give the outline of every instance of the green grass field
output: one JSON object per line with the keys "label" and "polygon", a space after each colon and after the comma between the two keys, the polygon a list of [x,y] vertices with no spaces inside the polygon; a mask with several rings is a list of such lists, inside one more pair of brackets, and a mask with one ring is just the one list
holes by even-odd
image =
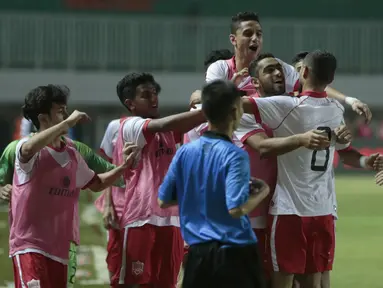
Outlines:
{"label": "green grass field", "polygon": [[[383,282],[381,274],[383,270],[383,188],[376,187],[372,176],[349,176],[347,177],[338,177],[337,182],[338,208],[340,218],[337,224],[337,241],[335,267],[332,277],[332,288],[383,288]],[[107,276],[105,262],[104,235],[97,233],[96,229],[90,227],[82,222],[81,231],[82,251],[80,251],[77,283],[76,287],[83,288],[96,288],[107,287],[103,282]],[[0,213],[0,254],[0,287],[12,287],[12,269],[11,260],[7,257],[8,249],[7,213]]]}

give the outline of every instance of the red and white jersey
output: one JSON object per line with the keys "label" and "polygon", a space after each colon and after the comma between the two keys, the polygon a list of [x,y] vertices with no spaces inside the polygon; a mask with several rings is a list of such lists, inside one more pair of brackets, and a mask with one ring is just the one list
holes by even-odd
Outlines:
{"label": "red and white jersey", "polygon": [[234,134],[239,141],[243,144],[242,148],[248,152],[250,160],[250,164],[251,176],[265,181],[270,186],[270,197],[268,197],[253,211],[249,215],[252,227],[258,229],[266,227],[266,218],[268,214],[268,210],[271,197],[273,195],[277,179],[277,161],[276,157],[261,158],[260,154],[255,150],[246,144],[246,140],[250,137],[258,133],[265,133],[269,138],[273,138],[273,132],[266,125],[262,125],[256,122],[254,115],[248,114],[244,114],[241,120],[241,122]]}
{"label": "red and white jersey", "polygon": [[278,169],[278,176],[277,183],[269,212],[274,215],[292,214],[302,216],[317,216],[334,214],[334,199],[335,189],[333,169],[332,165],[335,151],[347,148],[349,144],[337,146],[332,131],[344,122],[343,116],[344,110],[343,106],[336,100],[327,98],[326,93],[319,93],[311,91],[304,91],[300,97],[277,96],[265,98],[251,98],[253,105],[253,112],[257,123],[264,123],[273,130],[274,137],[286,137],[316,129],[326,130],[332,140],[329,148],[321,151],[313,151],[303,147],[277,157]]}
{"label": "red and white jersey", "polygon": [[[227,60],[218,60],[210,65],[207,70],[206,75],[206,83],[219,79],[226,79],[230,80],[236,71],[230,66]],[[294,67],[286,63],[279,59],[276,59],[282,66],[285,77],[285,84],[286,88],[285,93],[287,94],[298,90],[299,86],[299,74]],[[237,87],[242,90],[251,82],[251,76],[248,76],[242,80],[242,82]],[[233,62],[236,59],[232,58]]]}

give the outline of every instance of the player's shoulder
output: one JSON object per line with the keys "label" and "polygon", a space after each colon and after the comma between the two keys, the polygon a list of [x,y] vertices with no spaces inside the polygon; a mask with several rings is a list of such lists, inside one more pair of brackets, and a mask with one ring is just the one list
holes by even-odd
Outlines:
{"label": "player's shoulder", "polygon": [[208,82],[220,79],[227,79],[228,76],[229,66],[226,60],[218,60],[210,65],[208,68],[206,72],[206,81]]}
{"label": "player's shoulder", "polygon": [[330,104],[338,108],[344,112],[345,111],[345,107],[337,100],[332,98],[328,98],[327,96],[327,98]]}

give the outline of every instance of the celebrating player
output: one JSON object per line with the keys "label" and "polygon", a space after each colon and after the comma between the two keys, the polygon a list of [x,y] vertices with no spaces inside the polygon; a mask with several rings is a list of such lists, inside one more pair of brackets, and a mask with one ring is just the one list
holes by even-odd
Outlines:
{"label": "celebrating player", "polygon": [[[79,194],[79,188],[89,187],[92,191],[99,191],[111,185],[123,174],[125,169],[131,165],[131,161],[135,154],[131,152],[122,165],[106,173],[97,175],[86,165],[83,159],[77,151],[62,141],[61,135],[66,134],[68,129],[80,121],[89,119],[85,113],[75,111],[67,119],[66,105],[68,92],[53,85],[36,87],[26,96],[23,108],[24,116],[32,122],[39,132],[18,142],[16,149],[15,169],[12,188],[10,219],[10,255],[13,259],[15,284],[16,288],[36,285],[43,287],[67,287],[67,264],[70,241],[75,240],[74,213]],[[133,151],[136,147],[132,146],[128,150]]]}
{"label": "celebrating player", "polygon": [[119,283],[126,286],[151,284],[157,287],[173,287],[176,282],[183,255],[183,241],[179,229],[178,208],[160,209],[157,202],[158,189],[164,177],[176,150],[176,144],[180,142],[180,134],[185,132],[205,121],[203,114],[199,111],[187,112],[159,119],[158,106],[158,98],[159,86],[151,74],[142,73],[142,74],[133,73],[124,77],[117,85],[117,94],[122,104],[131,112],[132,116],[125,119],[120,125],[115,148],[118,154],[116,159],[120,161],[120,153],[123,143],[130,141],[134,142],[140,148],[139,157],[136,162],[135,169],[126,175],[125,203],[120,225],[122,229],[123,241],[120,247],[120,257],[113,267],[117,267],[112,278],[112,287],[117,287]]}
{"label": "celebrating player", "polygon": [[[15,140],[6,147],[0,159],[0,198],[9,203],[11,195],[16,153],[16,148],[19,140]],[[112,170],[115,166],[106,161],[101,157],[96,154],[93,150],[83,143],[77,141],[73,141],[63,136],[62,141],[66,142],[68,146],[73,146],[82,156],[89,167],[91,169],[97,173],[103,173]],[[75,233],[74,231],[75,238],[71,243],[69,252],[68,273],[68,287],[73,287],[77,268],[77,252],[76,245],[79,245],[79,220],[78,205],[76,205],[74,212],[74,224]],[[125,185],[120,181],[114,185]]]}
{"label": "celebrating player", "polygon": [[[231,79],[234,74],[248,68],[251,62],[258,57],[261,52],[263,43],[263,34],[258,15],[253,12],[241,12],[232,17],[230,40],[234,48],[234,57],[229,60],[220,60],[210,65],[206,73],[206,83],[218,79]],[[346,96],[332,88],[328,87],[326,89],[329,96],[351,106],[353,110],[359,114],[364,114],[368,123],[371,119],[371,112],[366,104],[362,103],[358,99]],[[289,65],[278,59],[283,68],[285,77],[285,93],[291,93],[299,90],[299,75],[295,70],[293,66]],[[253,85],[251,83],[251,78],[245,73],[242,77],[242,81],[237,85],[239,89],[246,91],[248,96],[255,93]]]}
{"label": "celebrating player", "polygon": [[[331,269],[334,252],[334,223],[332,214],[334,210],[332,196],[334,192],[334,183],[332,175],[332,169],[327,166],[333,162],[335,146],[332,144],[327,148],[321,151],[313,151],[303,148],[292,151],[278,157],[278,179],[270,210],[271,215],[270,224],[271,258],[274,271],[274,288],[291,288],[294,274],[306,274],[309,287],[320,287],[321,273]],[[336,67],[336,58],[328,52],[314,51],[305,58],[300,74],[303,85],[303,91],[300,97],[292,97],[280,96],[265,98],[251,98],[247,105],[245,102],[246,113],[252,111],[258,123],[264,123],[273,130],[273,135],[277,137],[287,137],[314,129],[316,134],[320,131],[334,143],[333,131],[343,123],[343,107],[336,101],[328,98],[324,90],[333,80]],[[303,143],[295,136],[295,148],[299,148]],[[306,148],[313,144],[317,145],[319,141],[314,139]],[[345,144],[343,148],[349,146]]]}

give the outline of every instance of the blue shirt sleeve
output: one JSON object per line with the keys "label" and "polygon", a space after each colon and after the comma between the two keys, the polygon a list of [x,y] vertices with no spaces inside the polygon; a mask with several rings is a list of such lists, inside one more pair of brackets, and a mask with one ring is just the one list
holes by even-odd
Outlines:
{"label": "blue shirt sleeve", "polygon": [[173,158],[166,175],[163,182],[159,188],[158,197],[160,200],[166,203],[172,202],[177,200],[176,181],[177,177],[176,171],[179,170],[177,167],[180,160],[180,155],[181,149],[179,149]]}
{"label": "blue shirt sleeve", "polygon": [[227,158],[226,192],[226,203],[228,210],[240,207],[247,202],[249,195],[250,168],[249,158],[246,152],[237,150],[233,150]]}

